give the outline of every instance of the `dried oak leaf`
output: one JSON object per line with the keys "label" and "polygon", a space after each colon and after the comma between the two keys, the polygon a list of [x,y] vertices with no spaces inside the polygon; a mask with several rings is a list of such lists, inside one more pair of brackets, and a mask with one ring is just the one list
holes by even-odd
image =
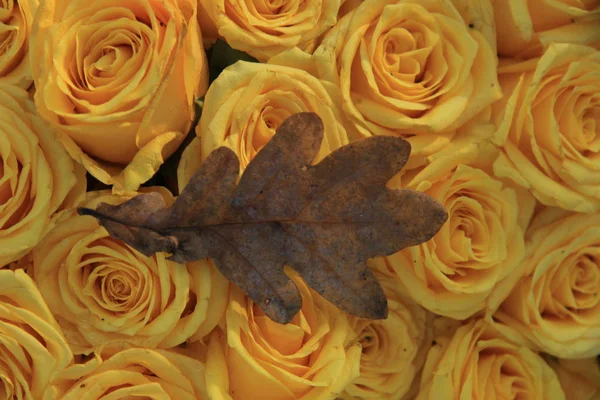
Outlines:
{"label": "dried oak leaf", "polygon": [[79,213],[96,217],[112,236],[123,241],[146,255],[161,252],[171,253],[171,259],[180,263],[210,257],[226,278],[243,289],[268,317],[279,323],[289,323],[301,307],[302,299],[297,288],[284,272],[284,265],[289,265],[317,292],[344,311],[362,318],[382,319],[387,317],[387,302],[381,286],[365,263],[368,258],[393,254],[403,248],[426,242],[439,230],[448,217],[442,205],[425,194],[410,190],[393,190],[386,188],[386,182],[404,166],[410,154],[410,145],[401,138],[377,136],[354,142],[337,150],[316,165],[310,165],[319,150],[323,135],[322,120],[315,113],[298,113],[284,121],[274,136],[249,164],[238,182],[239,164],[237,157],[229,148],[221,147],[211,153],[171,207],[167,208],[161,196],[155,193],[142,194],[118,206],[102,204],[95,210],[80,208]]}

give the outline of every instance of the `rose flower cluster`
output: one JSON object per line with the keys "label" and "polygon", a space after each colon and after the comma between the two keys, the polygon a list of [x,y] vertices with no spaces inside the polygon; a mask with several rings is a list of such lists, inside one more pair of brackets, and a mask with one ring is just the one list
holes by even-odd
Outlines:
{"label": "rose flower cluster", "polygon": [[[600,0],[0,0],[0,399],[33,400],[77,399],[274,400],[600,399]],[[323,121],[324,137],[315,163],[347,144],[372,136],[399,136],[409,142],[412,150],[406,167],[386,184],[391,188],[407,188],[425,193],[444,205],[449,219],[431,240],[387,256],[367,260],[387,297],[389,312],[385,320],[368,320],[346,314],[311,288],[293,270],[285,270],[302,295],[302,307],[290,324],[277,324],[221,273],[210,258],[179,265],[162,252],[147,256],[110,236],[94,217],[79,215],[76,208],[119,204],[141,193],[156,193],[170,206],[210,152],[224,145],[237,154],[242,172],[286,118],[301,112],[315,112]]]}

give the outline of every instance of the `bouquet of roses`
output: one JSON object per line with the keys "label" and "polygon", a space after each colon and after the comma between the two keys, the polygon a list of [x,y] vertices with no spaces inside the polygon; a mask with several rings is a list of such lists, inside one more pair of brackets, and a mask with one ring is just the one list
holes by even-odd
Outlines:
{"label": "bouquet of roses", "polygon": [[0,399],[36,400],[73,399],[275,400],[600,399],[600,0],[1,0],[0,5]]}

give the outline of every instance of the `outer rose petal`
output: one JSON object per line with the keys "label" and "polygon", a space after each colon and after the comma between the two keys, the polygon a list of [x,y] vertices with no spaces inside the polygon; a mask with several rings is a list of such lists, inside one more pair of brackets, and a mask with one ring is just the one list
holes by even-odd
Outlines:
{"label": "outer rose petal", "polygon": [[[34,276],[41,292],[69,340],[69,344],[76,354],[87,353],[106,345],[128,343],[138,346],[149,347],[169,348],[188,341],[200,340],[215,327],[225,311],[228,295],[228,282],[211,263],[205,260],[182,265],[167,261],[165,253],[158,253],[152,257],[146,257],[122,243],[111,239],[105,229],[99,226],[96,220],[90,217],[77,215],[73,209],[62,213],[54,229],[50,232],[33,252]],[[84,205],[92,208],[103,202],[118,204],[132,197],[111,195],[106,192],[90,192]],[[170,202],[173,198],[166,189],[156,189]]]}
{"label": "outer rose petal", "polygon": [[36,116],[33,104],[25,90],[10,85],[0,85],[0,185],[0,267],[19,259],[33,248],[51,226],[51,218],[71,194],[76,197],[86,188],[77,186],[75,165],[45,123]]}
{"label": "outer rose petal", "polygon": [[297,46],[302,46],[318,37],[337,22],[337,16],[340,5],[340,0],[315,0],[284,2],[275,3],[271,2],[247,0],[198,0],[201,9],[205,10],[205,16],[201,17],[201,22],[210,19],[205,32],[214,39],[216,30],[233,48],[244,51],[260,61],[265,61],[269,58],[287,49]]}
{"label": "outer rose petal", "polygon": [[425,167],[407,173],[392,185],[423,191],[444,204],[449,214],[449,220],[434,237],[426,243],[405,249],[387,258],[392,267],[410,295],[420,304],[434,313],[456,319],[465,319],[482,310],[492,314],[508,294],[520,276],[519,263],[524,256],[524,232],[534,211],[535,200],[529,193],[515,185],[496,178],[492,175],[491,164],[500,151],[491,143],[492,125],[479,125],[458,134],[450,145],[429,158],[430,163]]}
{"label": "outer rose petal", "polygon": [[3,397],[13,399],[28,399],[55,400],[57,391],[53,384],[58,375],[72,362],[73,357],[59,327],[31,278],[23,271],[0,270],[0,386],[3,392]]}
{"label": "outer rose petal", "polygon": [[435,399],[475,399],[516,398],[520,397],[551,400],[566,399],[556,376],[540,356],[518,343],[498,329],[496,325],[483,319],[472,321],[457,329],[452,336],[442,336],[435,339],[436,345],[430,349],[422,377],[420,391],[416,400]]}
{"label": "outer rose petal", "polygon": [[195,131],[200,141],[191,145],[185,150],[178,172],[180,189],[186,183],[202,162],[213,150],[221,146],[227,146],[235,152],[239,159],[241,173],[253,157],[271,138],[280,124],[288,117],[296,113],[308,111],[316,112],[324,122],[324,137],[320,151],[315,161],[319,161],[332,151],[348,143],[348,135],[341,121],[343,118],[337,106],[339,99],[325,88],[323,83],[305,71],[285,66],[244,62],[240,61],[224,70],[212,84],[205,97],[202,115]]}
{"label": "outer rose petal", "polygon": [[557,375],[567,400],[597,400],[600,396],[600,364],[597,357],[573,360],[558,359],[554,359],[547,357],[548,364],[553,368]]}
{"label": "outer rose petal", "polygon": [[290,275],[301,292],[303,299],[302,308],[291,323],[284,325],[273,322],[239,290],[232,290],[231,300],[225,318],[224,332],[217,330],[212,334],[208,345],[205,380],[210,399],[254,400],[258,398],[267,400],[312,399],[335,399],[351,381],[359,375],[359,365],[362,349],[358,342],[353,342],[354,334],[345,315],[306,286],[296,273],[289,271]]}
{"label": "outer rose petal", "polygon": [[59,376],[61,399],[66,400],[84,400],[134,398],[142,398],[160,400],[208,400],[202,379],[198,378],[204,375],[204,365],[199,361],[172,351],[136,348],[128,348],[117,351],[113,349],[102,351],[89,361],[71,366]]}
{"label": "outer rose petal", "polygon": [[84,0],[51,0],[44,3],[36,17],[31,44],[31,55],[38,61],[32,65],[36,87],[35,100],[39,114],[60,130],[60,139],[73,158],[84,166],[91,174],[104,183],[115,185],[115,190],[134,190],[153,175],[166,157],[173,153],[190,128],[194,113],[193,99],[206,91],[208,76],[204,51],[201,46],[202,40],[196,16],[196,3],[191,0],[170,0],[162,2],[134,0],[125,3],[114,0],[89,2]]}
{"label": "outer rose petal", "polygon": [[494,53],[497,53],[497,49],[496,26],[494,20],[494,11],[493,4],[494,0],[451,0],[467,25],[472,29],[479,31],[491,46]]}
{"label": "outer rose petal", "polygon": [[555,208],[547,208],[536,216],[527,233],[527,255],[519,268],[524,275],[513,289],[510,295],[502,305],[495,317],[522,334],[533,348],[561,358],[585,358],[600,355],[600,271],[600,214],[589,215],[570,212]]}
{"label": "outer rose petal", "polygon": [[503,153],[498,159],[494,168],[496,175],[510,179],[531,191],[542,204],[580,212],[594,212],[600,209],[600,134],[600,81],[598,74],[600,67],[600,51],[586,46],[559,44],[552,44],[541,58],[518,63],[508,63],[499,70],[502,87],[506,94],[505,98],[494,105],[494,115],[498,128],[494,141],[503,148]]}
{"label": "outer rose petal", "polygon": [[493,0],[495,20],[498,32],[498,53],[503,56],[526,58],[540,56],[550,43],[573,43],[591,45],[600,49],[600,3],[596,0],[571,1],[567,0],[531,0],[527,1],[515,0]]}
{"label": "outer rose petal", "polygon": [[29,64],[29,54],[28,47],[31,25],[39,4],[38,0],[24,0],[18,1],[2,2],[5,4],[0,6],[0,55],[0,83],[12,84],[27,89],[33,81]]}

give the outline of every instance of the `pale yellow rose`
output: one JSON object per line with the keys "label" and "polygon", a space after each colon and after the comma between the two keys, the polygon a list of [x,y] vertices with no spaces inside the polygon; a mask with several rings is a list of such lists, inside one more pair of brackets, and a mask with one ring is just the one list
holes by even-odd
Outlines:
{"label": "pale yellow rose", "polygon": [[53,133],[41,119],[35,115],[35,108],[26,91],[15,86],[0,84],[0,267],[19,259],[29,252],[40,240],[51,224],[51,217],[75,191],[80,194],[86,189],[77,183],[76,167],[67,153],[53,135]]}
{"label": "pale yellow rose", "polygon": [[208,76],[206,61],[196,16],[197,6],[195,0],[100,0],[91,2],[86,0],[49,0],[42,3],[34,23],[31,41],[32,66],[36,89],[35,102],[39,114],[59,130],[61,141],[73,158],[103,183],[115,185],[116,190],[134,190],[153,175],[166,157],[172,154],[190,129],[194,114],[193,100],[206,90]]}
{"label": "pale yellow rose", "polygon": [[291,323],[283,325],[273,322],[239,289],[232,290],[230,303],[226,313],[223,331],[217,330],[211,335],[206,356],[206,383],[209,396],[212,400],[293,400],[334,399],[340,395],[348,384],[359,375],[359,366],[361,355],[361,344],[354,340],[355,334],[345,314],[314,292],[292,270],[286,270],[302,294],[302,307]]}
{"label": "pale yellow rose", "polygon": [[499,68],[499,78],[506,97],[494,105],[494,118],[499,128],[495,135],[495,142],[503,147],[503,152],[496,162],[494,169],[496,175],[508,178],[532,192],[541,203],[579,212],[594,212],[600,210],[600,51],[587,46],[564,44],[551,44],[540,59],[534,59],[523,62],[510,62]]}
{"label": "pale yellow rose", "polygon": [[[170,348],[187,341],[200,340],[215,327],[225,311],[228,295],[228,282],[216,269],[210,261],[204,260],[183,265],[166,260],[167,254],[160,253],[147,257],[119,241],[112,239],[93,217],[78,215],[75,210],[67,210],[59,216],[56,226],[33,251],[34,277],[41,292],[64,332],[75,354],[87,353],[107,344],[123,342],[142,347]],[[118,196],[105,192],[89,192],[88,199],[82,206],[94,208],[101,202],[117,205],[126,200],[131,196]],[[166,189],[153,188],[163,195],[167,203],[173,203],[173,198]]]}
{"label": "pale yellow rose", "polygon": [[557,375],[567,400],[600,400],[600,362],[598,357],[571,360],[559,359],[554,359],[551,357],[546,357],[548,364],[553,368]]}
{"label": "pale yellow rose", "polygon": [[[321,44],[310,58],[313,65],[311,72],[321,79],[330,82],[340,93],[343,110],[353,126],[362,136],[381,135],[402,135],[411,143],[413,155],[426,156],[434,153],[449,143],[456,129],[473,118],[501,96],[496,74],[497,59],[492,47],[482,32],[484,24],[471,28],[450,0],[366,0],[341,19],[327,34]],[[291,51],[276,57],[277,61],[292,57],[301,59],[287,62],[303,64],[302,54]]]}
{"label": "pale yellow rose", "polygon": [[591,45],[600,49],[600,0],[492,0],[494,4],[494,17],[496,21],[498,54],[502,56],[525,58],[540,56],[546,47],[552,43],[573,43]]}
{"label": "pale yellow rose", "polygon": [[2,0],[0,3],[0,83],[4,83],[16,85],[26,89],[31,85],[32,81],[31,71],[29,63],[29,37],[34,16],[39,4],[39,0]]}
{"label": "pale yellow rose", "polygon": [[497,329],[495,324],[483,319],[473,320],[461,327],[451,336],[442,336],[435,339],[436,345],[430,349],[423,372],[418,400],[461,399],[520,399],[555,400],[566,399],[555,373],[540,356],[522,345],[504,332]]}
{"label": "pale yellow rose", "polygon": [[53,384],[58,375],[73,361],[73,356],[59,327],[31,278],[23,271],[0,270],[0,399],[27,400],[57,400],[57,391]]}
{"label": "pale yellow rose", "polygon": [[389,313],[386,320],[373,321],[350,316],[350,323],[362,348],[362,354],[360,364],[360,375],[345,389],[340,398],[346,400],[370,399],[375,400],[397,400],[415,398],[411,391],[414,387],[415,379],[425,363],[425,358],[432,339],[432,315],[424,309],[406,294],[396,276],[380,272],[388,270],[387,266],[377,266],[377,264],[385,264],[385,258],[379,258],[368,261],[381,285],[388,300]]}
{"label": "pale yellow rose", "polygon": [[403,175],[400,181],[391,181],[392,185],[423,191],[443,204],[449,215],[448,220],[437,234],[429,241],[418,246],[409,247],[387,258],[389,262],[410,295],[421,305],[437,314],[457,319],[465,319],[480,311],[493,312],[507,295],[519,277],[517,268],[524,255],[524,233],[535,208],[535,199],[526,191],[494,177],[491,170],[492,163],[499,151],[490,141],[495,127],[489,124],[474,127],[457,135],[450,145],[430,157],[430,162],[426,167],[413,170]]}
{"label": "pale yellow rose", "polygon": [[337,106],[339,99],[331,96],[320,81],[305,71],[285,66],[244,62],[240,61],[225,69],[211,85],[205,97],[203,111],[196,131],[199,141],[190,145],[184,153],[179,169],[180,186],[184,184],[198,168],[201,163],[212,151],[221,146],[227,146],[235,152],[240,161],[240,171],[242,172],[255,155],[271,138],[281,123],[291,115],[301,112],[315,112],[322,118],[324,126],[324,136],[320,151],[315,161],[319,161],[333,151],[349,142],[348,135],[344,127],[341,113]]}
{"label": "pale yellow rose", "polygon": [[230,46],[247,53],[260,61],[265,61],[269,58],[287,49],[304,45],[315,39],[331,27],[337,22],[338,11],[340,7],[340,0],[271,1],[257,0],[197,0],[201,11],[200,21],[203,31],[207,38],[214,41],[217,35],[225,39]]}
{"label": "pale yellow rose", "polygon": [[167,400],[208,400],[202,378],[204,374],[204,365],[198,360],[170,351],[145,348],[126,348],[121,350],[109,349],[97,353],[91,358],[86,361],[73,365],[62,372],[57,379],[61,400],[87,400],[130,399]]}
{"label": "pale yellow rose", "polygon": [[590,215],[570,212],[556,208],[548,208],[537,214],[527,233],[527,255],[520,267],[524,276],[520,279],[510,295],[502,305],[495,317],[507,325],[513,327],[529,340],[530,346],[560,358],[585,358],[600,354],[600,213]]}

